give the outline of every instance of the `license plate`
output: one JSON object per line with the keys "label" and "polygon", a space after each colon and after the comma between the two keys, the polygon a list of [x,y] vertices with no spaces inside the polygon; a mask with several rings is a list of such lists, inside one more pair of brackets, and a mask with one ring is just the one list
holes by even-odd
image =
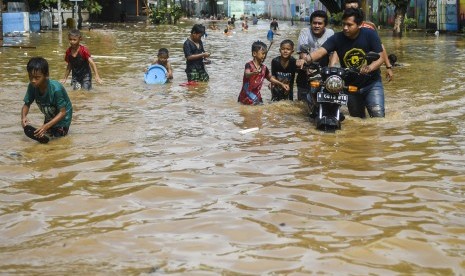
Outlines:
{"label": "license plate", "polygon": [[343,105],[347,105],[348,99],[348,95],[342,94],[333,94],[318,92],[317,95],[317,102],[323,102],[334,103]]}

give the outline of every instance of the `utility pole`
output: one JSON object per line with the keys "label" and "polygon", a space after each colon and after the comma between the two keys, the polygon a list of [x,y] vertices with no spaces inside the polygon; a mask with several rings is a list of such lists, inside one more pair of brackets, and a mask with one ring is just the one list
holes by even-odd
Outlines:
{"label": "utility pole", "polygon": [[[0,42],[4,41],[3,40],[3,0],[0,0]],[[4,44],[2,43],[0,43],[0,44]]]}
{"label": "utility pole", "polygon": [[61,0],[58,0],[57,9],[58,7],[58,24],[60,36],[61,36],[62,30],[61,12]]}

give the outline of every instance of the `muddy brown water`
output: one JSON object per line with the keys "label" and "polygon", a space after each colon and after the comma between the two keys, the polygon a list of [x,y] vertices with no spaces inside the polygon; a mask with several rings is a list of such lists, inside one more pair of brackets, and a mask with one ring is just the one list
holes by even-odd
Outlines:
{"label": "muddy brown water", "polygon": [[[459,275],[465,273],[465,39],[453,35],[427,36],[421,33],[409,33],[400,40],[391,38],[387,32],[380,31],[386,48],[397,55],[404,67],[395,68],[395,82],[385,83],[387,118],[363,120],[349,117],[343,123],[343,129],[333,134],[318,132],[307,119],[304,106],[297,102],[269,103],[270,91],[264,86],[265,105],[258,107],[241,106],[236,101],[240,89],[244,64],[251,59],[250,46],[255,39],[265,40],[269,22],[262,22],[245,33],[237,29],[231,37],[225,37],[221,31],[209,31],[204,46],[212,53],[208,84],[188,88],[178,85],[186,81],[182,44],[190,31],[191,23],[156,27],[133,23],[104,30],[84,31],[84,42],[95,56],[95,60],[104,83],[90,92],[72,91],[66,86],[74,106],[74,116],[69,136],[41,145],[27,138],[20,127],[20,111],[28,80],[25,68],[28,58],[41,54],[50,61],[51,78],[61,80],[65,71],[64,52],[67,46],[66,33],[47,32],[23,38],[6,39],[5,43],[36,45],[36,49],[1,48],[0,105],[2,110],[0,152],[0,273],[5,274],[33,274],[64,275],[76,272],[88,274],[281,275],[329,274],[372,275],[414,274],[431,275]],[[174,70],[174,82],[166,85],[146,85],[143,80],[143,71],[160,47],[168,47]],[[280,39],[289,38],[296,41],[301,25],[292,27],[282,21]],[[43,119],[34,103],[29,119],[38,124]],[[267,63],[278,54],[277,42],[271,49]],[[255,127],[260,129],[243,135],[240,130]]]}

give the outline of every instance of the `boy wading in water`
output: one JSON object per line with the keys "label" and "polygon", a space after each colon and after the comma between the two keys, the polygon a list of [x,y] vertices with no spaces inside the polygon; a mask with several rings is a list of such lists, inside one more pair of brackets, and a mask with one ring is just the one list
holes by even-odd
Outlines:
{"label": "boy wading in water", "polygon": [[185,71],[187,75],[188,82],[198,82],[196,81],[206,82],[209,80],[209,76],[205,68],[204,60],[209,57],[211,53],[205,52],[201,38],[205,33],[205,27],[200,24],[195,24],[192,29],[190,36],[186,40],[183,45],[183,49],[186,60],[186,67]]}
{"label": "boy wading in water", "polygon": [[306,62],[300,59],[296,60],[292,55],[294,51],[294,43],[290,40],[286,39],[281,42],[280,47],[280,55],[272,60],[271,65],[272,76],[281,82],[289,86],[289,90],[284,90],[281,86],[277,85],[272,85],[271,89],[272,96],[271,101],[289,100],[293,101],[293,86],[297,69],[297,68],[302,66]]}
{"label": "boy wading in water", "polygon": [[[27,65],[27,70],[30,82],[27,89],[21,113],[21,121],[25,134],[30,138],[43,143],[47,143],[50,139],[45,135],[48,134],[54,137],[59,137],[67,135],[71,123],[73,110],[71,102],[62,84],[57,81],[49,79],[49,68],[48,63],[43,57],[35,57],[30,59]],[[40,110],[45,116],[43,125],[36,129],[30,123],[27,117],[31,104],[35,101]]]}
{"label": "boy wading in water", "polygon": [[68,37],[70,46],[67,50],[65,56],[65,60],[68,64],[66,70],[64,78],[61,82],[64,84],[68,77],[70,72],[72,71],[72,77],[71,84],[74,90],[81,89],[90,90],[92,87],[92,79],[91,66],[95,74],[95,79],[99,84],[103,83],[98,73],[96,65],[92,58],[88,48],[80,44],[82,38],[79,30],[75,29],[68,32]]}
{"label": "boy wading in water", "polygon": [[[153,60],[154,61],[150,64],[154,65],[157,64],[162,66],[166,69],[167,73],[166,75],[167,81],[168,83],[168,81],[173,79],[173,71],[171,65],[171,64],[169,61],[169,50],[165,48],[160,48],[158,51],[157,58]],[[147,71],[147,69],[144,70]]]}
{"label": "boy wading in water", "polygon": [[238,97],[238,102],[247,105],[257,105],[263,103],[262,97],[260,91],[263,84],[265,78],[274,84],[282,87],[284,91],[289,91],[289,85],[283,83],[279,81],[271,75],[271,73],[265,64],[263,63],[266,57],[267,53],[267,47],[265,43],[260,41],[257,41],[252,44],[252,55],[253,59],[245,64],[243,79],[243,83],[241,91]]}

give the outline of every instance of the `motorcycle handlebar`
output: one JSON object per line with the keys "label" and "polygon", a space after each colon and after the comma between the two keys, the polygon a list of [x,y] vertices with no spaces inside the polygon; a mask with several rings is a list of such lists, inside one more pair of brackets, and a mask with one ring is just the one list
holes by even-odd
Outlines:
{"label": "motorcycle handlebar", "polygon": [[302,67],[302,69],[320,69],[321,67],[318,62],[313,62],[311,63],[305,63]]}

